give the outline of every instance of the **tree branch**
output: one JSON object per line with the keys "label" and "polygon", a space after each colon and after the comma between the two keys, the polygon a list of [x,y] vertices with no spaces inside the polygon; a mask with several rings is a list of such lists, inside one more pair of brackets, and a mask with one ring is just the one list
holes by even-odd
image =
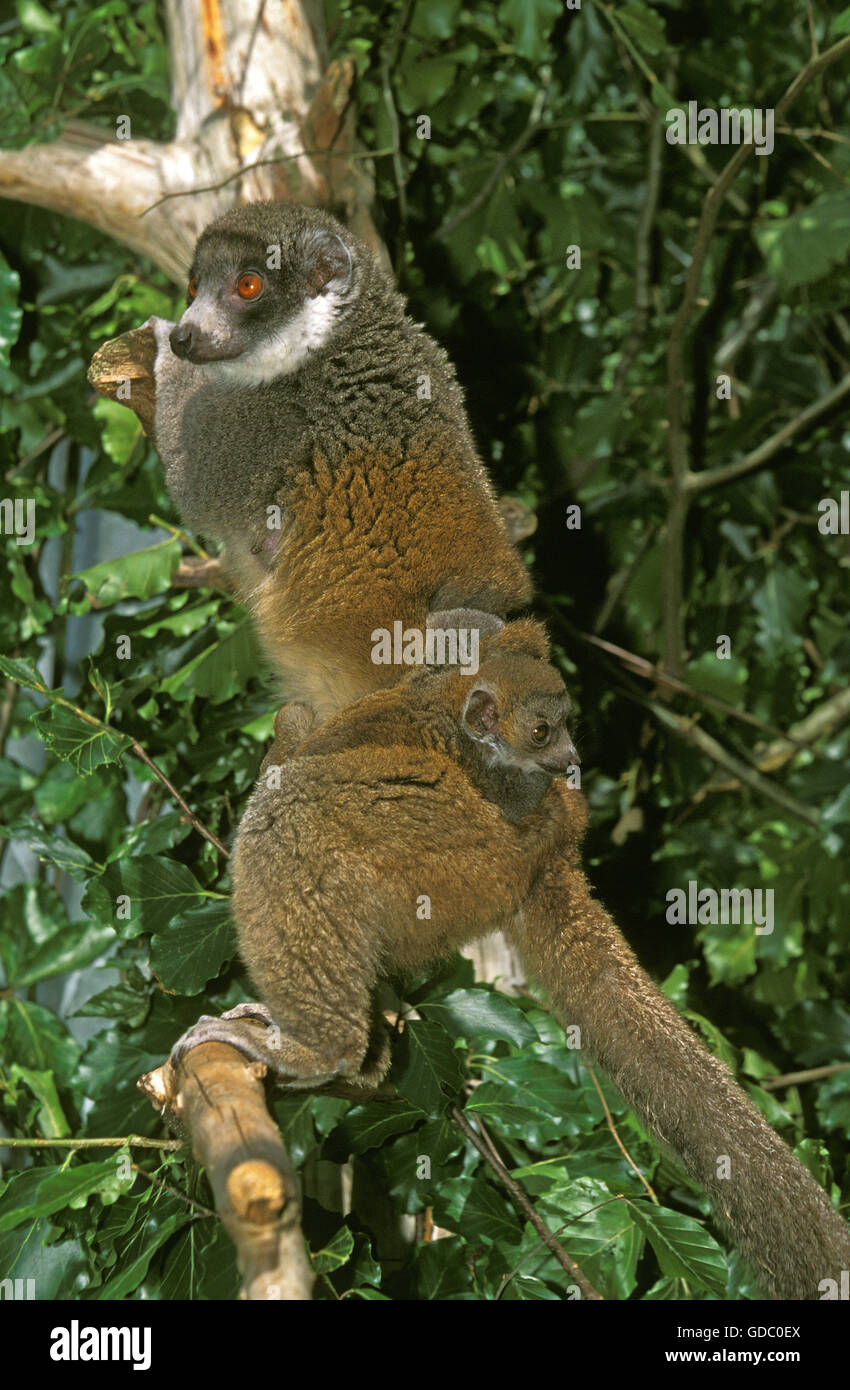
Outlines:
{"label": "tree branch", "polygon": [[139,1079],[138,1085],[158,1109],[166,1109],[178,1127],[188,1133],[197,1162],[206,1169],[218,1214],[236,1246],[243,1280],[243,1296],[250,1300],[310,1300],[314,1276],[301,1230],[301,1201],[297,1175],[266,1106],[262,1080],[266,1070],[262,1063],[251,1061],[226,1043],[208,1042],[191,1049],[175,1069],[170,1062]]}
{"label": "tree branch", "polygon": [[684,480],[685,489],[692,496],[734,480],[765,465],[795,436],[831,409],[850,392],[850,373],[832,389],[795,416],[761,444],[743,458],[728,465],[696,473],[688,471]]}
{"label": "tree branch", "polygon": [[693,746],[716,763],[732,772],[738,780],[766,799],[781,807],[786,812],[815,827],[820,827],[820,816],[814,809],[797,800],[750,765],[729,752],[716,740],[693,722],[682,718],[657,702],[648,700],[647,706],[662,725]]}

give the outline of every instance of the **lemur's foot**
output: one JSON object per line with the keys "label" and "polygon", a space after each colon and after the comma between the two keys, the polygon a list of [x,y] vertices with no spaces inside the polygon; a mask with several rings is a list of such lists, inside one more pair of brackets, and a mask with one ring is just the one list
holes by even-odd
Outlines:
{"label": "lemur's foot", "polygon": [[220,1016],[203,1015],[177,1041],[172,1049],[170,1061],[177,1066],[192,1048],[206,1042],[220,1042],[230,1045],[254,1061],[262,1062],[278,1083],[288,1089],[312,1089],[339,1080],[346,1075],[345,1063],[325,1071],[313,1053],[294,1040],[286,1037],[264,1003],[246,1001]]}

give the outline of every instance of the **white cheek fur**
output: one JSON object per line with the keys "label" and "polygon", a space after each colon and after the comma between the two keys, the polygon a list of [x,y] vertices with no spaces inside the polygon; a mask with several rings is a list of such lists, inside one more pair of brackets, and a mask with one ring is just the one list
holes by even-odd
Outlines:
{"label": "white cheek fur", "polygon": [[256,347],[248,349],[236,359],[207,363],[204,368],[211,375],[221,375],[230,381],[243,385],[260,385],[296,372],[311,353],[325,345],[333,334],[341,307],[332,293],[307,300],[301,309],[286,325],[269,336]]}

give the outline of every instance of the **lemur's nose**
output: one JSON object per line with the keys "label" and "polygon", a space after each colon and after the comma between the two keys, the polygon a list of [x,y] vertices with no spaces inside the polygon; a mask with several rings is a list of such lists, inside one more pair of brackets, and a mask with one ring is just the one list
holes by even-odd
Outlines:
{"label": "lemur's nose", "polygon": [[178,323],[172,330],[169,337],[170,344],[174,354],[180,358],[188,358],[194,345],[194,335],[192,325],[184,323]]}

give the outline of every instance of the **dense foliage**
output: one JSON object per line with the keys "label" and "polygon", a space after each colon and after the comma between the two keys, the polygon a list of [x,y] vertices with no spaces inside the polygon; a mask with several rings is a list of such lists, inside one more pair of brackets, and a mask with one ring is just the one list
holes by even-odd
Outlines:
{"label": "dense foliage", "polygon": [[[357,57],[360,135],[375,151],[382,229],[414,311],[453,354],[496,485],[535,507],[539,529],[526,547],[546,617],[582,713],[579,738],[593,818],[587,858],[592,880],[643,960],[821,1181],[849,1189],[850,1069],[769,1092],[764,1077],[848,1061],[848,724],[847,535],[820,530],[820,502],[850,488],[842,400],[797,421],[850,375],[850,137],[840,129],[850,96],[850,56],[814,77],[779,124],[771,157],[750,155],[721,204],[677,366],[666,358],[708,191],[734,149],[668,144],[662,119],[670,106],[773,107],[813,54],[850,32],[850,15],[771,1],[564,6],[559,0],[431,0],[370,6],[327,0],[332,53]],[[129,411],[89,397],[84,370],[98,343],[179,304],[165,277],[84,225],[7,202],[0,234],[0,438],[7,499],[35,500],[35,544],[8,543],[0,626],[5,694],[0,714],[5,890],[0,911],[0,1121],[9,1135],[55,1138],[160,1135],[160,1121],[135,1085],[190,1021],[247,997],[228,918],[226,867],[137,754],[153,759],[212,833],[230,836],[270,735],[274,698],[243,612],[224,596],[169,587],[187,538],[165,492],[160,465]],[[459,961],[403,987],[415,1014],[396,1050],[396,1106],[299,1096],[276,1102],[285,1142],[306,1176],[305,1228],[325,1296],[557,1299],[571,1283],[446,1112],[461,1091],[543,1217],[606,1298],[748,1297],[752,1288],[714,1238],[702,1195],[643,1131],[602,1076],[595,1080],[540,1003],[473,984],[470,964]],[[211,1215],[206,1184],[180,1152],[89,1150],[8,1150],[0,1209],[0,1275],[37,1280],[38,1297],[217,1297],[237,1290],[232,1248]],[[28,4],[2,33],[2,145],[52,138],[66,116],[132,111],[137,134],[169,136],[167,52],[154,5]],[[667,921],[668,892],[689,885],[774,890],[775,928]],[[695,472],[733,464],[796,420],[762,463],[695,493],[681,536],[684,644],[662,600],[676,586],[670,448]],[[685,690],[655,684],[587,635],[679,670]],[[392,1240],[393,1214],[429,1211],[445,1239]],[[791,757],[759,751],[818,710],[823,722]],[[340,1169],[353,1154],[354,1187],[349,1211]],[[604,1106],[652,1195],[616,1144]],[[708,737],[737,761],[718,770]],[[684,413],[670,438],[672,397]],[[96,565],[79,538],[100,543]]]}

